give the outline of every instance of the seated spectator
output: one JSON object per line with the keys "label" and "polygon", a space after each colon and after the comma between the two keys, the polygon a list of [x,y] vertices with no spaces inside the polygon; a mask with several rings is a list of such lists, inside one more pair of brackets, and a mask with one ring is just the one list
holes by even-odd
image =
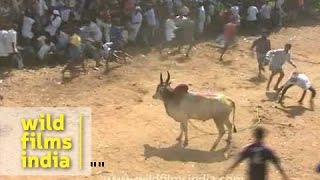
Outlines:
{"label": "seated spectator", "polygon": [[47,58],[50,52],[53,51],[54,47],[54,44],[49,40],[51,39],[44,37],[46,36],[40,36],[38,39],[38,41],[40,41],[41,46],[37,53],[38,57],[38,59],[42,61],[43,62],[47,62]]}
{"label": "seated spectator", "polygon": [[57,30],[56,49],[59,52],[64,51],[67,47],[70,41],[70,38],[68,34],[59,29]]}

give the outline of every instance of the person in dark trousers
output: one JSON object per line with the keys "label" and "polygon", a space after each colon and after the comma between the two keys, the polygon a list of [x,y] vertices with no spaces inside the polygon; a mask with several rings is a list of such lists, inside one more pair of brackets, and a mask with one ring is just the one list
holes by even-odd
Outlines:
{"label": "person in dark trousers", "polygon": [[267,162],[270,161],[274,164],[277,169],[281,174],[283,178],[283,179],[287,180],[288,178],[280,164],[280,160],[279,159],[271,149],[264,145],[265,129],[261,127],[257,127],[253,132],[254,142],[244,147],[242,151],[238,154],[236,161],[233,163],[231,167],[227,169],[223,176],[225,176],[228,174],[241,163],[244,159],[249,159],[249,164],[248,179],[251,180],[267,180],[268,176],[268,171]]}
{"label": "person in dark trousers", "polygon": [[319,163],[316,168],[316,172],[320,174],[320,163]]}
{"label": "person in dark trousers", "polygon": [[313,101],[316,95],[316,91],[314,87],[312,86],[311,82],[307,76],[306,74],[295,71],[291,74],[291,76],[290,77],[284,85],[279,88],[278,93],[282,92],[281,93],[281,95],[278,101],[278,103],[282,103],[283,101],[283,99],[288,89],[296,85],[303,89],[304,90],[302,95],[299,101],[297,101],[301,104],[302,104],[305,97],[306,93],[308,90],[312,93],[310,101],[311,107],[313,107],[314,103],[314,101]]}
{"label": "person in dark trousers", "polygon": [[254,41],[251,47],[251,50],[256,49],[256,55],[258,62],[258,68],[259,72],[258,73],[258,77],[261,77],[261,71],[264,71],[264,66],[267,65],[268,61],[266,61],[266,56],[267,52],[271,50],[271,43],[269,39],[267,37],[267,32],[263,32],[262,35],[262,37]]}

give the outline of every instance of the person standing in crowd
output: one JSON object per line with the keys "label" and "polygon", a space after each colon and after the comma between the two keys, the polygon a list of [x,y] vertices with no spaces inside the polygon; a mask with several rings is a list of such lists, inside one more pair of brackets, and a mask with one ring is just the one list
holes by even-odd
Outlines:
{"label": "person standing in crowd", "polygon": [[24,68],[23,60],[22,57],[17,48],[17,25],[13,24],[12,24],[7,27],[9,27],[7,30],[6,38],[4,42],[4,54],[7,54],[10,59],[17,63],[18,69],[20,69]]}
{"label": "person standing in crowd", "polygon": [[254,142],[244,147],[237,156],[236,161],[232,164],[230,168],[229,167],[223,175],[224,176],[225,176],[233,171],[240,163],[246,159],[249,159],[249,163],[248,178],[250,180],[266,180],[268,176],[267,162],[272,162],[275,166],[278,171],[279,171],[283,178],[285,180],[289,179],[285,172],[280,164],[280,160],[273,150],[272,150],[264,144],[264,140],[266,132],[265,128],[259,127],[253,130],[253,134]]}
{"label": "person standing in crowd", "polygon": [[185,6],[183,6],[180,10],[180,15],[176,20],[176,26],[178,27],[177,32],[178,50],[176,51],[181,52],[181,48],[185,45],[187,45],[189,46],[187,51],[184,55],[185,57],[189,57],[189,54],[193,46],[195,22],[188,17],[187,16],[189,13],[189,9]]}
{"label": "person standing in crowd", "polygon": [[251,32],[251,33],[255,33],[257,29],[258,21],[257,16],[259,12],[257,7],[252,4],[248,9],[247,12],[247,19],[248,27]]}
{"label": "person standing in crowd", "polygon": [[97,24],[101,29],[101,30],[103,33],[104,38],[104,42],[110,42],[110,34],[111,22],[111,18],[110,11],[108,6],[103,7],[98,13],[98,16],[96,20]]}
{"label": "person standing in crowd", "polygon": [[[167,19],[165,22],[164,27],[164,42],[161,42],[160,47],[160,55],[162,54],[163,48],[167,45],[171,43],[176,36],[175,35],[175,30],[177,30],[178,29],[175,23],[174,18],[175,18],[174,14],[171,14]],[[170,54],[170,53],[171,52],[167,53]]]}
{"label": "person standing in crowd", "polygon": [[283,9],[284,1],[285,0],[276,0],[275,6],[278,12],[279,20],[279,24],[277,25],[282,26],[283,24],[283,19],[286,14]]}
{"label": "person standing in crowd", "polygon": [[258,62],[258,77],[261,77],[261,71],[264,71],[264,67],[268,61],[266,60],[266,56],[267,52],[271,50],[271,43],[269,39],[267,37],[267,32],[263,32],[262,37],[254,41],[251,47],[251,49],[252,51],[255,47],[256,49],[256,55]]}
{"label": "person standing in crowd", "polygon": [[222,47],[222,51],[220,57],[220,59],[218,60],[223,61],[223,57],[229,46],[234,42],[236,34],[236,25],[233,18],[232,20],[231,18],[230,22],[225,25],[224,32],[224,39],[225,41],[223,49]]}
{"label": "person standing in crowd", "polygon": [[285,84],[279,88],[278,93],[282,92],[281,93],[280,98],[279,97],[278,103],[282,104],[283,100],[284,97],[288,89],[296,85],[297,86],[298,86],[304,90],[302,95],[299,101],[297,101],[301,104],[302,104],[305,97],[306,93],[308,90],[312,93],[310,101],[311,107],[313,108],[314,103],[314,99],[316,95],[316,91],[306,74],[295,71],[294,71],[289,78]]}
{"label": "person standing in crowd", "polygon": [[134,11],[131,16],[131,21],[129,23],[129,27],[130,27],[129,31],[128,40],[133,43],[137,42],[136,41],[136,38],[140,30],[141,25],[142,23],[143,17],[141,13],[141,8],[140,6],[136,6]]}
{"label": "person standing in crowd", "polygon": [[270,29],[271,27],[271,14],[272,8],[269,2],[264,2],[260,10],[261,19],[262,23],[262,27],[266,29]]}
{"label": "person standing in crowd", "polygon": [[89,30],[91,35],[92,33],[92,39],[96,42],[102,42],[102,36],[103,36],[100,28],[95,21],[95,19],[93,20],[91,20],[89,26]]}
{"label": "person standing in crowd", "polygon": [[153,44],[154,36],[156,25],[156,17],[155,13],[154,8],[153,8],[151,3],[150,3],[146,5],[146,13],[145,11],[144,16],[146,20],[146,27],[143,29],[145,30],[143,34],[143,39],[146,45],[151,45]]}
{"label": "person standing in crowd", "polygon": [[59,27],[61,26],[62,20],[60,16],[60,14],[58,10],[54,10],[53,9],[52,14],[50,18],[49,24],[45,29],[45,31],[49,33],[50,37],[51,40],[55,39],[56,32]]}
{"label": "person standing in crowd", "polygon": [[48,7],[45,0],[32,0],[32,2],[31,7],[32,7],[31,11],[35,21],[35,29],[37,33],[42,32],[43,28],[43,26],[47,24],[47,19],[46,15],[48,10]]}
{"label": "person standing in crowd", "polygon": [[28,10],[26,10],[23,18],[22,31],[22,36],[24,39],[26,43],[26,45],[30,45],[31,43],[32,38],[33,40],[34,34],[32,31],[32,27],[35,22],[36,21],[32,18],[31,17],[31,12]]}
{"label": "person standing in crowd", "polygon": [[230,10],[235,21],[236,26],[237,24],[237,30],[240,26],[241,22],[241,17],[239,13],[239,7],[235,5],[233,5],[230,9]]}
{"label": "person standing in crowd", "polygon": [[272,80],[275,75],[280,74],[280,76],[277,82],[274,87],[274,90],[278,90],[278,87],[284,76],[285,75],[282,67],[286,61],[287,62],[290,63],[295,69],[296,67],[296,66],[291,60],[291,56],[290,52],[289,52],[292,46],[291,44],[286,44],[284,49],[278,49],[269,51],[266,55],[266,58],[271,61],[270,62],[269,68],[271,72],[267,86],[267,88],[265,89],[269,90],[270,84]]}
{"label": "person standing in crowd", "polygon": [[196,18],[196,37],[198,38],[203,34],[206,18],[206,14],[203,3],[202,1],[199,1],[197,5]]}

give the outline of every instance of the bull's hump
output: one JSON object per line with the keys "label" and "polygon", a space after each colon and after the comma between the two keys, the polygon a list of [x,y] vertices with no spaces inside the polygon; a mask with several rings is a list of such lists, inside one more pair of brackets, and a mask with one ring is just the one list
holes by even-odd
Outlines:
{"label": "bull's hump", "polygon": [[188,85],[184,84],[179,84],[179,85],[175,87],[174,92],[176,94],[181,94],[188,93],[188,88],[189,90]]}

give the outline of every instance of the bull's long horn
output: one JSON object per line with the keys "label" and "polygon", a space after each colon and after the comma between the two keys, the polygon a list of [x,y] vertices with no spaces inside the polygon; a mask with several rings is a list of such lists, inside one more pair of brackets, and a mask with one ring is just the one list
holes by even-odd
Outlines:
{"label": "bull's long horn", "polygon": [[160,73],[160,84],[163,84],[163,80],[162,73]]}
{"label": "bull's long horn", "polygon": [[170,80],[170,74],[168,70],[167,72],[167,76],[166,83],[168,84]]}

